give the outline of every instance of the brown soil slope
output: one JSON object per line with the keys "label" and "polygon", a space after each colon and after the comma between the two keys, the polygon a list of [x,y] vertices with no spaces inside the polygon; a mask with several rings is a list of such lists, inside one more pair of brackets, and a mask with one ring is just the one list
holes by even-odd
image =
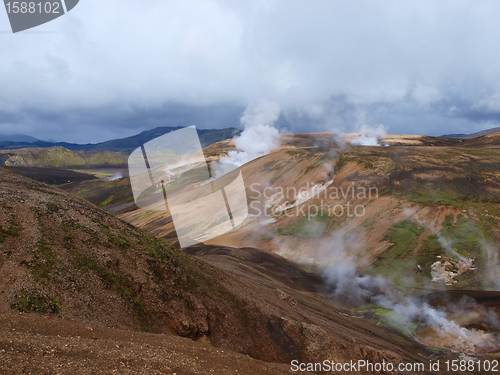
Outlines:
{"label": "brown soil slope", "polygon": [[0,314],[0,374],[7,374],[135,374],[176,374],[180,375],[195,374],[267,374],[271,375],[292,374],[289,365],[263,362],[229,350],[217,349],[204,342],[190,340],[173,335],[157,334],[126,330],[114,329],[99,326],[83,324],[77,321],[46,315],[32,315],[10,312]]}
{"label": "brown soil slope", "polygon": [[[341,361],[363,358],[375,361],[420,361],[429,354],[422,346],[396,333],[350,316],[326,303],[313,292],[315,277],[305,274],[290,263],[282,264],[279,256],[267,262],[278,264],[282,275],[295,275],[301,280],[308,280],[298,291],[270,273],[264,277],[242,279],[239,275],[232,276],[189,255],[175,250],[97,207],[50,186],[27,179],[0,168],[0,313],[5,314],[12,310],[56,316],[91,326],[102,326],[121,329],[169,333],[209,342],[218,347],[231,349],[266,361],[289,362],[293,359],[304,361],[318,361],[326,358]],[[25,351],[19,341],[19,352]]]}

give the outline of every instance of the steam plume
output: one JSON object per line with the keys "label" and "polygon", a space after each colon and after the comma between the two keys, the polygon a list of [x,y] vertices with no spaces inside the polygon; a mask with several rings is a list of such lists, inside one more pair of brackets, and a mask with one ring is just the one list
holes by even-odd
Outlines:
{"label": "steam plume", "polygon": [[448,240],[444,238],[440,235],[438,233],[438,242],[447,253],[453,255],[453,256],[467,264],[470,264],[470,259],[467,258],[463,256],[453,249],[451,241]]}
{"label": "steam plume", "polygon": [[[346,245],[353,249],[353,244],[346,244],[345,236],[338,232],[333,234],[332,241],[328,242],[330,249],[322,253],[324,262],[328,265],[324,272],[325,279],[334,289],[334,294],[344,300],[348,299],[352,302],[362,303],[371,302],[392,312],[387,318],[395,325],[411,334],[415,334],[407,327],[412,324],[431,327],[435,334],[433,338],[435,346],[439,346],[441,342],[446,342],[446,347],[471,354],[494,351],[500,349],[500,340],[495,334],[489,333],[460,325],[455,319],[450,318],[450,314],[443,308],[436,308],[431,306],[421,298],[402,297],[400,293],[387,281],[383,278],[360,274],[357,270],[352,256],[346,250]],[[481,320],[496,328],[500,327],[497,315],[492,311],[488,311],[483,307],[478,305],[472,298],[465,302],[462,301],[458,303],[449,303],[446,309],[459,316],[472,316],[467,311],[479,311],[482,316]],[[445,243],[449,248],[455,253],[450,244]]]}
{"label": "steam plume", "polygon": [[230,151],[227,157],[221,158],[220,163],[231,163],[240,166],[250,161],[267,154],[272,150],[279,146],[279,131],[272,125],[278,120],[280,113],[280,108],[278,104],[273,102],[264,101],[258,104],[249,105],[240,120],[241,124],[244,126],[244,130],[240,136],[234,138],[234,142],[238,151]]}
{"label": "steam plume", "polygon": [[123,178],[123,174],[120,172],[115,172],[113,176],[110,177],[106,180],[110,181],[113,181]]}
{"label": "steam plume", "polygon": [[380,139],[384,138],[386,135],[386,129],[384,125],[380,124],[376,126],[362,125],[358,131],[361,135],[357,138],[354,138],[351,142],[352,145],[377,146]]}

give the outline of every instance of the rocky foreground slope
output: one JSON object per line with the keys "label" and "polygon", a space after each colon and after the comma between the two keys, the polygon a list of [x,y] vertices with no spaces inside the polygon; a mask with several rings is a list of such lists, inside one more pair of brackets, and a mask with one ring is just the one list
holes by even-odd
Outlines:
{"label": "rocky foreground slope", "polygon": [[[178,335],[267,361],[287,363],[294,359],[306,362],[327,359],[343,362],[362,358],[370,361],[413,362],[427,361],[437,355],[418,343],[392,330],[376,326],[373,322],[356,318],[330,304],[325,296],[316,292],[320,280],[279,257],[253,250],[240,250],[238,257],[221,247],[233,261],[231,265],[246,272],[230,274],[169,246],[95,206],[60,190],[0,168],[0,312],[4,321],[17,321],[38,315],[59,319],[62,324],[99,330],[103,327],[124,330]],[[16,368],[22,358],[34,359],[50,350],[49,341],[45,341],[46,351],[34,347],[43,341],[31,341],[34,335],[51,336],[43,331],[43,319],[33,318],[34,328],[2,336],[0,343],[2,353],[15,352],[17,356],[0,355],[3,368]],[[87,348],[65,342],[64,354],[69,360],[77,353],[70,348]],[[69,336],[90,337],[87,331],[87,335],[66,332]],[[191,250],[199,255],[205,251],[202,247]],[[251,265],[258,263],[260,268],[252,269]],[[92,346],[91,351],[103,349]],[[22,315],[10,315],[17,311]]]}

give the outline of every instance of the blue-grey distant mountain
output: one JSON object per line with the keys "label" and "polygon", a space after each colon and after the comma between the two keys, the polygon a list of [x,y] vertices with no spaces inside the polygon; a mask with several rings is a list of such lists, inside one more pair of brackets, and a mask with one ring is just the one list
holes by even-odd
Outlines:
{"label": "blue-grey distant mountain", "polygon": [[39,140],[35,138],[30,136],[20,134],[4,135],[0,134],[0,142],[19,142],[30,143],[38,141]]}
{"label": "blue-grey distant mountain", "polygon": [[494,128],[493,128],[474,133],[470,134],[451,134],[443,135],[440,137],[447,138],[458,138],[463,139],[480,137],[500,132],[500,127],[496,127]]}
{"label": "blue-grey distant mountain", "polygon": [[[85,151],[102,150],[119,152],[123,152],[129,154],[135,149],[141,145],[155,138],[175,130],[181,129],[183,127],[159,127],[127,138],[116,139],[96,144],[80,144],[61,142],[40,141],[33,138],[36,141],[11,141],[0,139],[0,150],[40,147],[44,148],[56,146],[60,146],[75,151]],[[233,138],[234,136],[239,135],[242,131],[236,128],[227,128],[223,129],[197,129],[202,148],[222,140]]]}

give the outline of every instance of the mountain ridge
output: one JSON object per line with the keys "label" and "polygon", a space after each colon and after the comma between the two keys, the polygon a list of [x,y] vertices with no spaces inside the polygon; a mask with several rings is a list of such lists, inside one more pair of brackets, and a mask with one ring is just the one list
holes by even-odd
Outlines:
{"label": "mountain ridge", "polygon": [[439,137],[446,138],[465,138],[463,139],[471,138],[475,138],[493,134],[500,132],[500,127],[496,127],[494,128],[488,129],[481,131],[469,134],[450,134],[442,135]]}
{"label": "mountain ridge", "polygon": [[16,134],[4,135],[0,134],[0,143],[3,142],[13,142],[30,143],[34,142],[39,141],[37,138],[21,134]]}
{"label": "mountain ridge", "polygon": [[[94,144],[82,144],[63,142],[56,142],[42,141],[32,137],[35,140],[30,142],[26,141],[17,142],[5,140],[0,135],[0,150],[4,150],[26,148],[46,148],[58,146],[74,151],[97,151],[101,150],[105,151],[122,152],[129,154],[136,148],[149,141],[157,137],[182,128],[184,127],[158,127],[153,129],[144,131],[133,136],[119,139],[114,139]],[[229,139],[240,134],[242,130],[232,127],[221,129],[197,129],[202,147],[205,147],[211,144],[222,140]]]}

